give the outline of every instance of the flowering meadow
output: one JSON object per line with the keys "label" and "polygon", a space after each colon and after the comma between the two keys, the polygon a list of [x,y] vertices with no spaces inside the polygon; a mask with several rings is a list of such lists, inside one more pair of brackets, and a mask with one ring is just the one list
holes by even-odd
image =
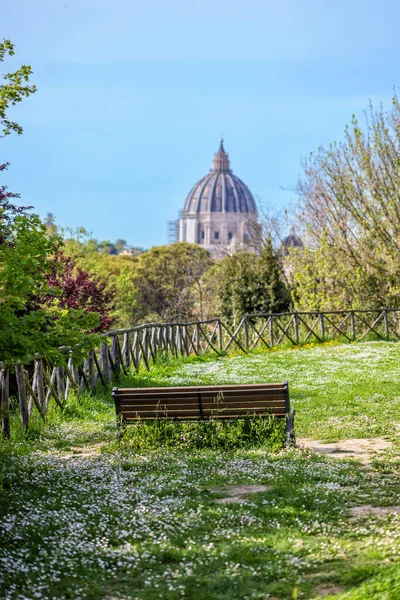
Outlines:
{"label": "flowering meadow", "polygon": [[[400,513],[389,510],[383,515],[366,515],[354,520],[350,509],[357,506],[398,507],[400,503],[399,468],[400,343],[368,342],[357,344],[330,344],[228,357],[162,361],[149,373],[143,372],[121,381],[121,385],[169,385],[255,382],[289,380],[292,404],[296,411],[296,436],[331,441],[347,438],[384,437],[394,445],[364,464],[356,460],[331,458],[302,447],[295,449],[272,449],[261,443],[225,450],[190,448],[183,442],[173,447],[142,448],[136,442],[135,426],[129,426],[122,442],[116,443],[114,410],[110,394],[72,398],[62,415],[54,408],[45,427],[39,421],[25,439],[14,422],[14,439],[0,444],[0,597],[9,600],[57,599],[208,600],[275,599],[398,600],[400,596]],[[264,485],[263,491],[248,495],[239,502],[215,503],[229,495],[229,487],[241,485]]]}

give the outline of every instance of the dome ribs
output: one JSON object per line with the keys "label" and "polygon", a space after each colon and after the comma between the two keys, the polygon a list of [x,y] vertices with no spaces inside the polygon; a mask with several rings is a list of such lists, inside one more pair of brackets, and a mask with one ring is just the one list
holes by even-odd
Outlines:
{"label": "dome ribs", "polygon": [[200,182],[199,186],[197,186],[197,190],[200,185],[201,185],[201,187],[197,201],[197,205],[194,212],[201,212],[201,202],[203,197],[203,193],[208,184],[210,179],[210,175],[206,175]]}
{"label": "dome ribs", "polygon": [[256,205],[254,198],[248,187],[246,185],[240,178],[236,177],[235,178],[240,184],[242,192],[243,195],[246,203],[246,212],[252,213],[253,212],[257,212]]}
{"label": "dome ribs", "polygon": [[221,212],[226,212],[227,191],[226,179],[225,177],[222,177],[221,194]]}
{"label": "dome ribs", "polygon": [[236,212],[241,212],[240,209],[240,204],[239,197],[233,176],[232,176],[228,173],[227,177],[231,183],[234,199],[234,210],[230,212],[238,213]]}
{"label": "dome ribs", "polygon": [[213,175],[214,179],[214,180],[211,187],[209,195],[208,194],[207,211],[205,212],[217,212],[215,209],[215,202],[216,200],[215,195],[215,191],[219,175],[214,173]]}

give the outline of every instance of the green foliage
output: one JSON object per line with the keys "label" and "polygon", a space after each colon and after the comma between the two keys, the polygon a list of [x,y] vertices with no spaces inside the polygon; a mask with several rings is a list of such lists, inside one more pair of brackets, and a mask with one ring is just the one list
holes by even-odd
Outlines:
{"label": "green foliage", "polygon": [[[115,254],[104,251],[96,240],[90,239],[86,231],[80,230],[77,234],[65,241],[65,253],[73,258],[80,267],[95,273],[107,280],[110,286],[114,286],[117,291],[115,308],[111,315],[114,319],[117,327],[128,327],[146,321],[156,320],[160,321],[197,318],[202,316],[202,292],[201,277],[212,263],[208,253],[198,245],[183,244],[177,243],[170,246],[153,247],[148,252],[139,252],[134,256],[127,254]],[[121,248],[126,244],[123,240],[117,240],[116,245]]]}
{"label": "green foliage", "polygon": [[198,315],[201,319],[203,306],[201,278],[204,273],[212,264],[211,258],[206,250],[198,245],[186,243],[175,243],[171,245],[154,247],[138,257],[137,269],[134,278],[134,284],[137,291],[137,298],[136,321],[141,322],[148,320],[160,320],[165,321],[190,320]]}
{"label": "green foliage", "polygon": [[344,261],[335,249],[328,243],[326,233],[321,236],[320,245],[313,249],[309,247],[299,250],[291,248],[289,259],[291,266],[292,294],[294,304],[298,310],[344,310],[348,308],[368,308],[375,303],[370,301],[373,296],[373,290],[367,291],[362,270],[353,267],[349,261]]}
{"label": "green foliage", "polygon": [[[7,233],[7,240],[0,244],[0,360],[11,363],[28,360],[28,356],[38,352],[50,358],[61,360],[62,356],[57,347],[64,345],[79,346],[75,352],[81,356],[90,348],[97,338],[85,334],[87,330],[94,329],[100,320],[95,313],[87,314],[80,310],[61,309],[58,305],[57,296],[58,290],[49,288],[47,276],[55,269],[52,257],[61,244],[61,239],[47,235],[45,226],[36,215],[25,216],[20,214],[10,223],[0,219],[0,238],[3,230]],[[43,300],[46,296],[54,299],[45,305]]]}
{"label": "green foliage", "polygon": [[381,572],[372,576],[371,578],[345,593],[339,595],[338,600],[369,600],[373,599],[380,600],[397,600],[400,596],[400,569],[399,565],[382,567]]}
{"label": "green foliage", "polygon": [[298,306],[305,309],[317,307],[322,309],[341,308],[348,306],[368,308],[383,306],[398,306],[400,298],[400,264],[398,259],[400,248],[400,150],[398,142],[400,135],[400,107],[398,98],[394,96],[390,112],[385,112],[381,107],[377,110],[370,106],[363,129],[353,116],[351,125],[346,127],[344,142],[332,144],[328,149],[320,148],[305,161],[303,175],[297,187],[300,198],[299,215],[310,250],[302,255],[294,253],[291,269],[297,288]]}
{"label": "green foliage", "polygon": [[[199,245],[183,243],[155,247],[134,256],[127,254],[114,255],[104,251],[97,240],[91,239],[82,228],[65,241],[65,253],[73,258],[80,267],[99,275],[117,289],[115,310],[111,314],[117,327],[127,327],[149,321],[187,321],[220,315],[229,320],[239,318],[245,313],[287,310],[290,305],[290,298],[284,279],[279,257],[272,247],[271,241],[267,239],[260,256],[249,253],[242,253],[226,258],[214,265],[207,251]],[[117,240],[115,247],[124,248],[127,243],[123,240]]]}
{"label": "green foliage", "polygon": [[99,251],[99,244],[97,240],[91,239],[85,230],[81,229],[65,241],[64,253],[74,259],[79,267],[94,273],[108,283],[108,289],[116,288],[115,307],[109,314],[113,319],[116,327],[128,327],[135,324],[135,314],[137,303],[137,293],[134,281],[138,260],[137,256],[125,255],[113,255]]}
{"label": "green foliage", "polygon": [[290,295],[285,284],[279,257],[272,247],[271,240],[267,240],[260,256],[248,252],[244,252],[228,256],[211,268],[205,277],[208,287],[209,302],[213,305],[215,315],[221,316],[222,318],[235,324],[246,314],[257,313],[282,312],[289,310],[290,306]]}
{"label": "green foliage", "polygon": [[205,449],[222,450],[231,450],[237,448],[267,448],[271,450],[279,450],[283,447],[285,440],[285,429],[283,420],[277,420],[272,417],[246,417],[241,419],[229,420],[221,420],[217,418],[201,422],[178,422],[166,419],[158,419],[154,421],[141,423],[127,427],[123,443],[134,450],[140,451],[159,448]]}
{"label": "green foliage", "polygon": [[[24,97],[27,97],[36,92],[36,86],[29,85],[29,78],[32,73],[31,67],[27,65],[22,65],[17,71],[6,73],[3,77],[6,83],[0,84],[0,125],[2,128],[3,137],[14,132],[20,135],[24,129],[17,123],[8,119],[7,114],[8,109],[13,106],[22,101]],[[0,42],[0,62],[2,62],[7,55],[11,56],[15,55],[14,46],[7,38]]]}

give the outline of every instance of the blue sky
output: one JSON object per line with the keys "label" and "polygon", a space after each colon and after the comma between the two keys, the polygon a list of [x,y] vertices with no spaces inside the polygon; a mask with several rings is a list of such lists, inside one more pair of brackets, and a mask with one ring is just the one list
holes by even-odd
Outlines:
{"label": "blue sky", "polygon": [[100,239],[126,239],[130,244],[146,247],[167,242],[166,221],[175,217],[194,182],[208,172],[222,132],[234,172],[246,182],[255,196],[283,208],[297,200],[293,190],[301,170],[301,159],[316,148],[341,138],[343,130],[353,113],[360,116],[370,100],[389,106],[393,88],[400,81],[398,31],[400,3],[390,0],[336,0],[332,2],[312,0],[140,0],[1,0],[0,37],[10,38],[16,44],[16,56],[2,65],[5,71],[24,63],[32,64],[38,92],[13,110],[12,116],[24,126],[24,136],[0,139],[0,160],[12,163],[2,182],[21,194],[24,204],[32,204],[41,216],[51,211],[63,227],[84,226]]}

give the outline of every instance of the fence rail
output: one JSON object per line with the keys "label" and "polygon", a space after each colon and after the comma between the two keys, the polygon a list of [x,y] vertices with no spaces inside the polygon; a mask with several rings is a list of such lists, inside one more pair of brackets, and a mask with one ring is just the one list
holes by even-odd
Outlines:
{"label": "fence rail", "polygon": [[[383,308],[367,310],[344,310],[321,312],[301,312],[270,314],[259,313],[246,315],[233,330],[218,318],[201,321],[170,323],[150,323],[126,329],[111,331],[103,335],[103,341],[100,348],[92,349],[82,364],[73,364],[71,349],[64,348],[65,352],[70,353],[69,360],[64,366],[53,365],[37,354],[29,365],[17,364],[11,370],[11,376],[15,389],[11,390],[17,401],[23,429],[28,430],[33,410],[37,410],[41,418],[45,420],[51,398],[62,411],[71,390],[81,391],[86,389],[95,393],[99,386],[107,389],[112,379],[118,379],[121,373],[127,374],[132,368],[139,372],[140,367],[149,370],[161,353],[177,357],[193,355],[200,356],[210,352],[220,355],[233,350],[246,352],[259,348],[271,348],[288,344],[297,345],[313,341],[322,342],[328,339],[340,338],[349,341],[363,340],[369,336],[379,340],[400,339],[400,309]],[[0,363],[0,408],[3,438],[8,438],[10,434],[10,369]]]}

